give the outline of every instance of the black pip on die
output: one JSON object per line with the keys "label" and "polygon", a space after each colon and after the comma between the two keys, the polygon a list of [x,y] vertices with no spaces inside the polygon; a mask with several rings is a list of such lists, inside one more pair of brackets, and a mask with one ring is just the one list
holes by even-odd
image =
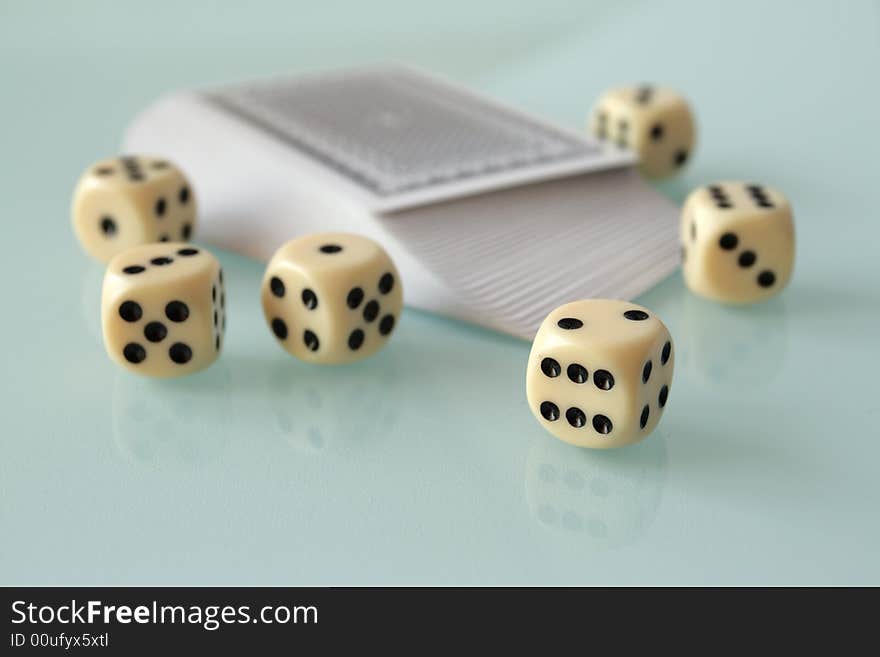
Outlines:
{"label": "black pip on die", "polygon": [[794,261],[794,228],[791,207],[786,198],[775,189],[754,183],[734,182],[719,182],[695,190],[687,197],[682,211],[681,234],[684,279],[690,289],[701,296],[728,303],[750,303],[764,300],[778,293],[787,285],[792,273]]}
{"label": "black pip on die", "polygon": [[105,348],[112,359],[129,370],[149,376],[170,377],[193,373],[206,367],[218,358],[224,339],[226,298],[221,267],[215,257],[203,248],[181,243],[159,243],[132,248],[118,255],[110,262],[104,279],[102,297],[102,322]]}
{"label": "black pip on die", "polygon": [[566,304],[552,311],[543,322],[535,338],[529,358],[526,382],[528,404],[540,424],[560,440],[582,447],[599,448],[619,447],[644,439],[656,426],[669,397],[674,367],[674,351],[671,337],[664,323],[648,310],[633,303],[616,300],[591,299]]}
{"label": "black pip on die", "polygon": [[196,204],[191,186],[181,171],[165,159],[154,157],[125,156],[98,162],[87,169],[78,182],[72,202],[72,220],[75,233],[84,250],[99,261],[106,262],[119,253],[134,246],[155,242],[188,241],[194,232],[196,220]]}
{"label": "black pip on die", "polygon": [[305,361],[330,364],[351,362],[370,356],[385,345],[399,318],[402,307],[402,287],[398,271],[386,252],[374,241],[359,235],[344,233],[322,233],[308,235],[288,242],[276,252],[268,265],[263,279],[261,297],[266,320],[275,337],[288,352]]}

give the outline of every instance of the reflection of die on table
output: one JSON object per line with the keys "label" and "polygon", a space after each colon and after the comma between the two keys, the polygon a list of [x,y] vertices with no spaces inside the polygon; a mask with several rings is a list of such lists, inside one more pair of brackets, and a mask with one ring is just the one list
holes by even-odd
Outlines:
{"label": "reflection of die on table", "polygon": [[650,311],[630,302],[614,300],[591,299],[566,304],[552,311],[543,322],[534,340],[528,363],[526,383],[529,406],[539,423],[557,438],[582,447],[601,448],[618,447],[639,441],[651,433],[658,423],[670,393],[674,366],[674,354],[671,336],[663,323]]}
{"label": "reflection of die on table", "polygon": [[647,177],[660,178],[672,175],[684,166],[691,156],[695,145],[695,124],[688,104],[680,94],[668,88],[649,85],[631,85],[610,90],[601,96],[593,110],[590,120],[591,133],[601,141],[608,141],[619,147],[632,149],[638,157],[640,169]]}
{"label": "reflection of die on table", "polygon": [[257,430],[277,435],[297,450],[315,453],[330,449],[343,450],[362,444],[368,448],[396,429],[402,410],[398,401],[402,393],[399,368],[396,360],[382,358],[355,363],[345,369],[320,367],[313,365],[292,365],[288,362],[274,364],[268,368],[266,381],[271,393],[265,397],[270,408],[260,411]]}
{"label": "reflection of die on table", "polygon": [[321,233],[308,235],[288,242],[277,251],[267,266],[262,285],[262,304],[268,325],[283,348],[300,359],[311,362],[330,364],[351,362],[371,356],[385,345],[399,320],[403,302],[402,284],[396,267],[382,247],[366,237],[347,233]]}
{"label": "reflection of die on table", "polygon": [[716,183],[694,190],[687,198],[682,211],[681,236],[684,280],[692,291],[709,299],[729,303],[748,303],[766,300],[780,292],[789,283],[794,263],[794,228],[790,203],[779,191],[760,184],[728,181]]}
{"label": "reflection of die on table", "polygon": [[[160,469],[193,468],[214,461],[229,442],[232,401],[232,378],[228,369],[220,364],[201,377],[178,379],[160,382],[144,377],[133,377],[121,372],[116,378],[112,398],[112,426],[114,440],[120,452],[127,458],[139,464]],[[206,424],[206,418],[211,418],[210,425]]]}
{"label": "reflection of die on table", "polygon": [[644,534],[656,515],[662,494],[666,468],[665,438],[661,435],[626,450],[607,452],[579,450],[569,445],[542,437],[538,438],[528,454],[525,478],[526,500],[532,516],[543,526],[592,547],[613,547],[631,543]]}
{"label": "reflection of die on table", "polygon": [[695,295],[685,294],[682,306],[678,355],[679,368],[683,368],[714,388],[724,389],[728,388],[740,395],[746,394],[751,390],[763,389],[778,377],[785,364],[789,341],[787,315],[783,296],[761,305],[742,307],[716,303]]}
{"label": "reflection of die on table", "polygon": [[102,294],[102,323],[105,346],[110,357],[123,367],[139,374],[158,377],[180,376],[201,370],[216,361],[222,347],[226,322],[225,311],[226,302],[222,269],[215,257],[203,248],[180,243],[157,243],[132,248],[116,256],[109,264],[105,275]]}
{"label": "reflection of die on table", "polygon": [[74,230],[83,248],[93,257],[104,262],[128,248],[153,242],[188,241],[194,232],[196,223],[196,203],[190,183],[179,169],[163,158],[139,156],[125,156],[98,162],[87,169],[78,182],[72,202],[72,219]]}

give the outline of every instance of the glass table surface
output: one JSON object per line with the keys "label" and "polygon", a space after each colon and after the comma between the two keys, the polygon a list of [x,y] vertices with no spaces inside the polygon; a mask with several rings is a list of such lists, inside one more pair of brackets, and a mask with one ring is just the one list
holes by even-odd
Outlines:
{"label": "glass table surface", "polygon": [[[5,82],[0,124],[0,213],[3,223],[0,413],[0,583],[5,584],[807,584],[880,583],[880,404],[878,400],[880,289],[877,153],[880,94],[871,71],[880,54],[878,3],[568,3],[447,3],[427,13],[403,1],[350,5],[269,2],[219,9],[213,3],[97,4],[6,3],[0,23],[0,76]],[[412,62],[571,127],[583,126],[589,105],[602,89],[621,81],[658,80],[684,90],[697,109],[701,144],[685,174],[657,188],[679,203],[692,187],[725,178],[758,180],[781,189],[794,204],[798,244],[795,278],[784,294],[762,305],[734,309],[693,297],[677,273],[637,300],[663,317],[677,342],[676,377],[658,432],[634,447],[605,452],[580,450],[553,439],[532,418],[523,393],[528,343],[407,308],[389,346],[372,359],[347,367],[324,368],[300,363],[280,351],[265,326],[257,296],[263,265],[229,253],[218,253],[226,272],[229,316],[226,348],[218,363],[198,375],[176,380],[144,380],[120,370],[103,354],[98,315],[103,268],[80,252],[69,225],[70,193],[85,165],[116,150],[126,122],[165,90],[286,72],[393,59]]]}

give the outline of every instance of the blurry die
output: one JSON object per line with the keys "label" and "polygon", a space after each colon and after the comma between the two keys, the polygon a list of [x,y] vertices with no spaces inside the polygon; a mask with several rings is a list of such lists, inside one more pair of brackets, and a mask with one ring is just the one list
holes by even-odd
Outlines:
{"label": "blurry die", "polygon": [[191,186],[181,171],[166,160],[139,156],[125,156],[120,158],[104,160],[90,167],[79,179],[72,202],[72,219],[74,230],[84,250],[99,261],[106,262],[125,249],[146,243],[190,240],[196,224],[196,204]]}
{"label": "blurry die", "polygon": [[387,253],[375,242],[362,236],[344,233],[322,233],[308,235],[288,242],[277,251],[267,266],[262,285],[262,303],[268,326],[285,350],[303,360],[320,363],[345,363],[368,357],[384,346],[397,323],[402,307],[402,288],[399,273]]}
{"label": "blurry die", "polygon": [[689,288],[697,294],[718,301],[733,303],[746,303],[762,301],[778,293],[787,285],[792,273],[794,261],[794,230],[791,206],[786,198],[777,190],[757,184],[738,182],[719,182],[693,191],[686,200],[682,212],[681,235],[684,278]]}
{"label": "blurry die", "polygon": [[666,405],[673,376],[674,358],[671,336],[662,321],[646,309],[629,302],[614,300],[592,299],[566,304],[552,311],[543,322],[535,338],[529,358],[526,382],[528,404],[540,424],[559,439],[578,446],[596,448],[618,447],[639,441],[654,430]]}
{"label": "blurry die", "polygon": [[594,108],[591,119],[591,133],[601,141],[609,140],[622,148],[630,148],[637,154],[642,172],[651,178],[663,178],[676,173],[688,160],[695,146],[695,125],[689,106],[681,95],[667,88],[643,85],[615,88],[602,95]]}
{"label": "blurry die", "polygon": [[125,368],[140,374],[158,377],[170,377],[193,373],[206,367],[218,358],[224,338],[226,303],[222,270],[216,258],[203,248],[197,248],[181,243],[159,244],[136,247],[116,256],[109,264],[104,280],[102,298],[102,322],[105,346],[110,357]]}

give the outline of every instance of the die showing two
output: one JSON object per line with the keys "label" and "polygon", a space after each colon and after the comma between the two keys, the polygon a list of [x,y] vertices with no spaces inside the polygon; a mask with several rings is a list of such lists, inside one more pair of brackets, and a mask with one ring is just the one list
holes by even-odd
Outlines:
{"label": "die showing two", "polygon": [[90,167],[82,174],[74,193],[71,212],[74,232],[85,251],[99,261],[106,262],[126,249],[148,243],[190,241],[196,227],[197,213],[196,200],[191,185],[181,170],[164,158],[145,156],[124,156],[98,162]]}
{"label": "die showing two", "polygon": [[679,93],[665,87],[644,84],[625,86],[612,89],[603,94],[596,103],[590,118],[590,131],[598,140],[611,143],[620,148],[633,150],[639,160],[639,167],[643,174],[652,178],[664,178],[677,172],[688,162],[695,147],[696,129],[694,118],[687,102]]}

